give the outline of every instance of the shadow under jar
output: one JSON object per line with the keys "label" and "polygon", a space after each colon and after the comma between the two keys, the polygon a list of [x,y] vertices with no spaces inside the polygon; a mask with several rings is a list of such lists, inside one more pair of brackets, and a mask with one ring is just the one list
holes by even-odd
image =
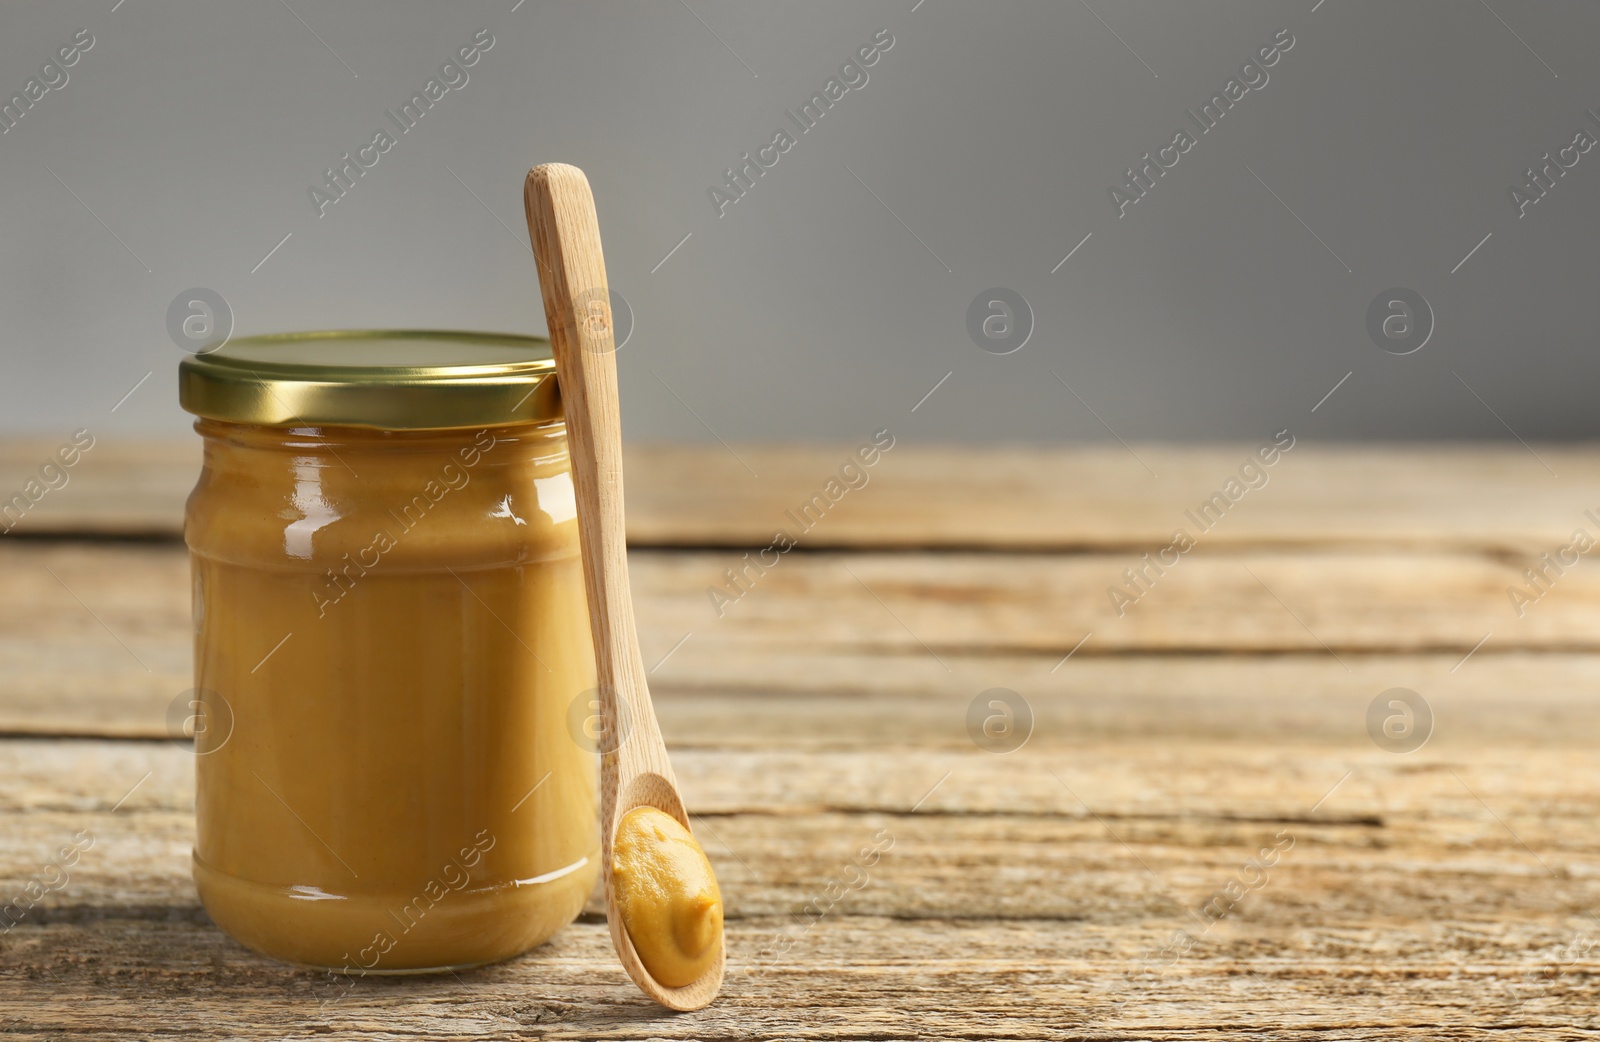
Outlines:
{"label": "shadow under jar", "polygon": [[507,958],[537,945],[578,915],[598,877],[597,760],[587,717],[595,679],[564,425],[549,346],[533,338],[428,332],[335,332],[241,339],[182,363],[179,395],[204,440],[204,468],[188,503],[185,532],[191,560],[198,702],[195,883],[211,919],[243,944],[282,960],[358,974],[463,968]]}

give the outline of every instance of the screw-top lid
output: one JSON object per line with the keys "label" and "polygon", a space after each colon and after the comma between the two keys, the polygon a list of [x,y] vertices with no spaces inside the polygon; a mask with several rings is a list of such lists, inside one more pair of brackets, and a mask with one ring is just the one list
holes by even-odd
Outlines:
{"label": "screw-top lid", "polygon": [[312,332],[240,338],[180,364],[180,405],[191,413],[214,420],[270,426],[355,426],[385,429],[443,429],[557,420],[562,414],[551,348],[544,338],[463,332],[407,330],[355,330]]}

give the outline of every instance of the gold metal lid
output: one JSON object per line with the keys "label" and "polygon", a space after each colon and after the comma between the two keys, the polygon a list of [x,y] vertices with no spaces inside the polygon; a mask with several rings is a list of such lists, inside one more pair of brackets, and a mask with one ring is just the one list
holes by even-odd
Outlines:
{"label": "gold metal lid", "polygon": [[211,419],[255,425],[305,427],[336,425],[391,429],[444,429],[556,420],[562,416],[552,353],[547,339],[523,336],[426,330],[352,330],[311,332],[240,338],[181,362],[179,398],[184,410]]}

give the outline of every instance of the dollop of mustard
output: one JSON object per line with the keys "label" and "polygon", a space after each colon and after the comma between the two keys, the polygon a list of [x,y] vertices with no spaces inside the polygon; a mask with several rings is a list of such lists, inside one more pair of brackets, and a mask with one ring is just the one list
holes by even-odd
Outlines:
{"label": "dollop of mustard", "polygon": [[687,829],[671,816],[654,807],[638,807],[628,812],[619,823],[613,845],[613,887],[623,924],[643,964],[655,980],[666,987],[685,987],[702,977],[714,963],[722,943],[723,908],[718,883],[703,850]]}

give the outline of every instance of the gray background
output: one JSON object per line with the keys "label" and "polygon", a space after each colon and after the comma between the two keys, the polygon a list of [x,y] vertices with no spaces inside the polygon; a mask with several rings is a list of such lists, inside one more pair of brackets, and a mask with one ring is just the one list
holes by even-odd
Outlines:
{"label": "gray background", "polygon": [[[1566,144],[1600,106],[1600,4],[1545,0],[958,3],[541,3],[95,2],[9,4],[0,10],[0,96],[16,91],[81,27],[97,42],[0,143],[1,432],[59,436],[81,425],[112,434],[182,433],[166,307],[182,289],[209,286],[232,303],[239,334],[318,327],[401,326],[543,331],[519,192],[529,164],[560,159],[584,167],[596,191],[612,284],[631,304],[636,328],[618,357],[630,439],[855,440],[881,426],[924,440],[1259,439],[1282,427],[1324,438],[1586,438],[1596,434],[1594,323],[1600,148],[1590,153],[1520,220],[1507,190],[1541,154]],[[1297,39],[1269,76],[1120,220],[1106,190],[1145,152],[1158,148],[1281,27]],[[720,219],[706,191],[882,28],[896,39],[869,75]],[[481,27],[497,41],[469,75],[320,219],[306,191],[341,154],[359,146]],[[1401,285],[1429,300],[1438,326],[1422,351],[1394,357],[1368,337],[1364,315],[1375,294]],[[1003,356],[979,350],[967,332],[967,306],[987,287],[1009,287],[1031,303],[1036,329],[1023,349]]]}

